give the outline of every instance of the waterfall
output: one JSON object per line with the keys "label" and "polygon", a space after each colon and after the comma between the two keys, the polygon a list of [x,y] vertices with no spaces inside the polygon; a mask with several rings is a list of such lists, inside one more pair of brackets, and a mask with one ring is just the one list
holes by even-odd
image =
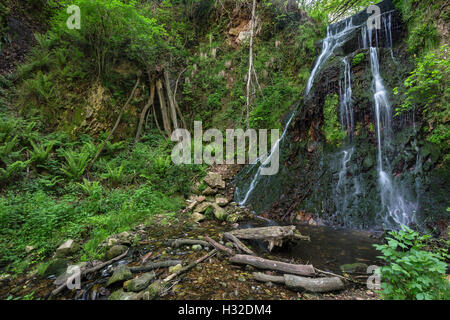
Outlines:
{"label": "waterfall", "polygon": [[354,120],[352,104],[352,98],[351,75],[351,71],[350,64],[346,56],[343,61],[345,67],[344,72],[344,76],[343,83],[344,84],[340,83],[340,121],[344,132],[347,132],[347,135],[350,141],[354,131]]}
{"label": "waterfall", "polygon": [[[392,132],[392,111],[387,92],[382,79],[379,68],[378,48],[372,46],[372,31],[368,30],[368,35],[369,39],[370,63],[373,79],[373,86],[377,142],[377,161],[378,181],[381,199],[383,219],[387,227],[397,227],[400,225],[410,225],[414,220],[414,212],[418,207],[405,199],[401,189],[396,186],[392,180],[390,173],[390,163],[388,157],[383,153],[390,148],[390,143]],[[375,36],[378,31],[375,30]]]}
{"label": "waterfall", "polygon": [[[354,26],[352,22],[352,17],[344,22],[343,27],[339,24],[336,27],[331,25],[327,27],[327,35],[322,44],[322,49],[321,53],[316,61],[315,65],[308,80],[305,92],[306,97],[309,93],[314,81],[315,77],[323,64],[324,64],[333,53],[335,49],[341,46],[348,38],[357,27]],[[295,110],[294,110],[288,120],[281,136],[275,144],[271,151],[269,156],[265,162],[260,165],[251,182],[248,189],[245,193],[244,197],[240,200],[240,193],[238,188],[236,188],[236,197],[238,200],[239,205],[244,205],[247,203],[248,199],[261,179],[261,170],[265,164],[270,163],[270,157],[272,157],[274,148],[277,147],[284,138],[291,121],[295,115]],[[349,70],[345,82],[347,83],[351,82]],[[353,121],[353,115],[351,115],[351,119],[345,121],[346,125]],[[347,86],[350,91],[347,95],[351,98],[351,86]],[[249,170],[253,169],[255,164],[250,167]],[[344,108],[348,108],[348,102]],[[349,66],[347,59],[345,63]]]}
{"label": "waterfall", "polygon": [[[310,212],[322,212],[338,218],[337,222],[342,222],[348,226],[367,226],[367,222],[381,222],[385,228],[397,228],[402,225],[409,225],[415,222],[414,214],[418,206],[414,203],[406,192],[407,188],[393,177],[393,160],[399,161],[394,149],[395,143],[393,137],[393,111],[389,99],[389,95],[380,72],[379,47],[384,47],[388,49],[394,62],[392,26],[393,10],[383,12],[380,18],[381,24],[379,30],[369,30],[367,23],[367,14],[363,12],[345,20],[328,26],[326,36],[322,41],[322,50],[315,62],[305,89],[304,95],[307,102],[317,77],[325,67],[327,61],[338,52],[342,55],[350,54],[343,58],[338,92],[340,97],[338,106],[339,120],[342,130],[347,136],[342,147],[335,153],[323,154],[331,157],[328,164],[323,164],[324,157],[312,168],[330,170],[331,175],[316,183],[310,197],[302,207]],[[356,121],[364,121],[357,105],[353,105],[353,95],[358,91],[352,92],[352,62],[353,52],[365,48],[370,58],[370,65],[372,77],[373,105],[373,122],[375,130],[376,154],[374,166],[371,155],[367,155],[371,142],[360,140],[365,138],[356,137]],[[290,172],[288,167],[278,179],[270,176],[262,176],[261,171],[275,153],[273,147],[266,162],[261,158],[254,164],[247,166],[242,172],[245,183],[236,187],[235,198],[240,205],[246,205],[256,200],[268,204],[266,200],[268,195],[271,200],[280,195],[280,199],[286,200],[285,194],[278,194],[286,189],[283,183]],[[278,147],[282,144],[291,123],[296,114],[295,109],[287,121],[282,134],[274,146]],[[337,182],[330,187],[325,185],[330,178]],[[304,179],[310,179],[310,172],[298,176]],[[266,193],[277,190],[272,198]],[[301,183],[306,184],[306,180],[294,185],[298,189]],[[364,215],[373,213],[369,220]],[[363,143],[364,149],[360,148],[359,142]],[[300,170],[294,166],[293,170]],[[362,94],[358,92],[358,98]],[[335,90],[333,85],[331,90]],[[270,188],[280,188],[275,190]]]}
{"label": "waterfall", "polygon": [[354,19],[350,18],[345,21],[341,31],[339,30],[339,26],[335,28],[332,24],[327,27],[327,34],[325,39],[323,39],[322,46],[322,50],[314,66],[310,76],[308,80],[305,92],[305,96],[308,96],[314,82],[316,76],[321,67],[328,59],[332,55],[336,48],[340,47],[348,38],[357,27],[353,25],[353,20]]}
{"label": "waterfall", "polygon": [[[334,200],[336,207],[336,211],[334,215],[345,214],[349,204],[360,192],[360,186],[358,177],[354,176],[350,183],[347,178],[348,167],[353,155],[355,148],[354,146],[348,147],[339,153],[343,155],[340,162],[340,170],[338,175],[339,179],[337,184],[334,189]],[[347,139],[349,144],[351,143],[354,132],[354,121],[352,100],[351,69],[348,57],[343,58],[344,70],[343,79],[340,83],[339,89],[340,95],[340,105],[339,114],[343,132],[347,134]],[[354,191],[350,193],[349,184],[353,183]]]}
{"label": "waterfall", "polygon": [[[278,156],[280,152],[275,152],[284,138],[287,131],[291,122],[295,115],[295,108],[289,118],[286,124],[281,136],[273,145],[268,156],[267,156],[266,160],[261,163],[256,173],[253,178],[247,191],[243,199],[238,201],[239,205],[244,206],[248,199],[263,176],[261,175],[261,171],[266,165],[271,163],[271,160],[274,155]],[[261,162],[262,156],[256,160],[256,161],[252,168],[259,162]],[[239,191],[236,187],[236,195],[239,199]]]}

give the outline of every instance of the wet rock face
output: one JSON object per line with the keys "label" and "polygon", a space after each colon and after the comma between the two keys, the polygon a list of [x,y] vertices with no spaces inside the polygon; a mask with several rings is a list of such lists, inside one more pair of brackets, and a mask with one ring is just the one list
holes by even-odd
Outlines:
{"label": "wet rock face", "polygon": [[[274,219],[295,219],[301,212],[310,214],[328,224],[356,228],[383,228],[383,216],[377,168],[377,136],[374,106],[373,80],[369,50],[361,47],[360,31],[339,50],[335,50],[333,55],[321,66],[309,95],[301,101],[295,118],[284,140],[280,145],[280,170],[277,175],[265,177],[259,182],[246,204],[258,213]],[[400,186],[406,199],[417,204],[416,218],[418,223],[446,210],[443,194],[450,191],[444,182],[449,170],[436,168],[441,158],[439,151],[425,140],[420,114],[406,114],[393,117],[391,143],[381,151],[390,164],[389,172],[395,184]],[[403,41],[404,31],[397,12],[393,12],[391,19],[393,48],[385,48],[386,34],[378,32],[380,73],[387,91],[393,113],[402,101],[391,92],[393,88],[401,86],[413,68],[412,59],[407,55]],[[352,94],[351,99],[355,127],[352,136],[337,144],[328,143],[324,136],[324,106],[327,96],[337,94],[342,101],[342,85],[344,78],[344,57],[350,64]],[[247,190],[257,166],[244,168],[236,178],[236,190]],[[339,120],[341,110],[339,103],[334,109]],[[387,11],[389,1],[383,1]]]}

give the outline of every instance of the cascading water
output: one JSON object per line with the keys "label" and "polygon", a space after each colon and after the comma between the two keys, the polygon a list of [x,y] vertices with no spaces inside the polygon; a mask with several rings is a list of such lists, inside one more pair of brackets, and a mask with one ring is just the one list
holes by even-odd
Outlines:
{"label": "cascading water", "polygon": [[417,205],[405,199],[400,189],[393,183],[390,173],[390,165],[388,157],[383,152],[390,149],[390,143],[392,132],[392,111],[387,92],[380,73],[378,52],[377,48],[372,46],[372,30],[367,30],[370,48],[370,62],[373,78],[373,86],[375,110],[375,116],[377,136],[377,152],[378,150],[377,161],[378,181],[382,205],[382,216],[383,214],[386,227],[397,227],[403,225],[409,226],[414,220],[414,213],[417,208]]}
{"label": "cascading water", "polygon": [[308,80],[305,92],[305,96],[308,96],[313,85],[315,78],[321,67],[330,57],[334,53],[335,49],[339,47],[348,40],[349,37],[357,27],[353,25],[353,21],[351,17],[343,23],[345,24],[340,25],[334,29],[330,24],[327,28],[327,35],[325,39],[323,39],[322,46],[322,50],[314,66],[310,76]]}
{"label": "cascading water", "polygon": [[344,72],[344,76],[343,83],[340,84],[340,121],[342,126],[343,131],[347,133],[348,138],[350,142],[354,132],[354,116],[352,104],[352,96],[351,75],[351,71],[350,64],[346,56],[343,61],[345,67]]}
{"label": "cascading water", "polygon": [[[273,205],[276,210],[286,208],[301,211],[312,212],[322,219],[322,215],[331,222],[353,227],[374,227],[395,228],[415,222],[414,213],[419,205],[410,200],[408,185],[404,182],[405,162],[398,162],[399,154],[407,152],[395,150],[397,138],[394,134],[392,108],[380,73],[379,48],[384,47],[391,51],[388,60],[397,64],[392,48],[394,41],[398,41],[400,34],[396,33],[393,40],[393,29],[399,30],[398,15],[394,13],[392,3],[385,1],[380,5],[384,8],[380,18],[380,29],[369,31],[367,25],[367,14],[363,12],[338,23],[328,26],[326,36],[322,43],[322,50],[315,63],[305,89],[305,103],[315,104],[318,108],[323,101],[324,95],[338,93],[340,98],[338,111],[339,121],[346,138],[338,152],[316,149],[322,147],[315,141],[310,141],[307,148],[293,141],[285,142],[289,126],[296,114],[301,113],[303,109],[295,109],[289,117],[282,134],[276,145],[281,146],[285,165],[278,176],[261,176],[261,170],[265,165],[262,160],[243,169],[237,179],[235,198],[240,205],[252,205],[258,212],[265,211]],[[370,56],[370,63],[373,94],[368,95],[360,89],[371,90],[366,85],[367,74],[357,71],[352,75],[353,57],[361,52]],[[294,139],[299,139],[298,130],[303,134],[309,128],[301,124],[292,131]],[[341,77],[336,91],[336,69],[341,70]],[[316,87],[315,83],[319,75],[324,84]],[[352,92],[352,76],[358,77]],[[373,96],[373,113],[370,105],[368,96]],[[370,137],[372,131],[376,140],[376,149]],[[343,67],[339,67],[338,55],[342,56],[341,61]],[[409,175],[415,171],[408,166]],[[364,66],[356,64],[359,71]],[[371,118],[372,113],[373,124],[367,123]],[[393,24],[393,14],[397,20]],[[401,178],[393,179],[399,175],[403,174]],[[306,143],[300,138],[300,143]],[[284,211],[279,211],[283,217]]]}
{"label": "cascading water", "polygon": [[[281,136],[273,145],[268,156],[267,156],[266,160],[261,163],[259,167],[252,180],[248,189],[241,200],[240,195],[239,188],[236,188],[236,197],[239,205],[245,205],[250,195],[251,195],[255,188],[262,178],[267,177],[265,178],[270,179],[270,176],[264,176],[260,173],[264,167],[271,163],[273,156],[278,156],[280,152],[275,152],[276,149],[279,148],[280,144],[283,140],[285,136],[291,122],[295,115],[295,109],[291,114],[286,124]],[[262,156],[259,157],[251,167],[250,170],[259,162],[261,162]]]}
{"label": "cascading water", "polygon": [[354,132],[354,117],[352,100],[351,69],[350,63],[347,56],[342,60],[344,65],[344,72],[343,79],[340,83],[339,89],[340,95],[340,122],[342,126],[342,130],[347,136],[347,143],[344,148],[340,153],[342,156],[340,163],[339,179],[334,189],[334,200],[336,208],[336,213],[332,216],[341,215],[345,215],[350,203],[357,202],[357,197],[360,193],[360,184],[357,176],[353,177],[349,182],[347,177],[348,167],[354,153],[355,147],[351,145]]}
{"label": "cascading water", "polygon": [[[356,28],[353,24],[351,18],[342,25],[335,28],[328,26],[327,29],[327,37],[323,40],[322,51],[317,60],[308,80],[305,92],[306,97],[309,93],[314,81],[315,77],[323,64],[324,64],[333,53],[335,49],[339,47],[348,40],[348,38]],[[262,177],[261,172],[262,168],[270,162],[270,159],[273,155],[273,151],[275,147],[278,147],[283,140],[291,122],[295,115],[296,111],[294,109],[288,120],[281,136],[274,145],[266,161],[260,165],[251,182],[248,187],[247,191],[243,192],[237,187],[235,194],[237,201],[240,205],[245,205],[256,186],[260,181]],[[248,170],[249,171],[253,169],[260,159],[258,159],[255,164],[252,164]],[[346,81],[350,81],[350,76],[349,73]],[[350,97],[351,95],[351,87],[350,89]],[[269,175],[266,179],[270,179]],[[354,121],[352,119],[348,121]]]}

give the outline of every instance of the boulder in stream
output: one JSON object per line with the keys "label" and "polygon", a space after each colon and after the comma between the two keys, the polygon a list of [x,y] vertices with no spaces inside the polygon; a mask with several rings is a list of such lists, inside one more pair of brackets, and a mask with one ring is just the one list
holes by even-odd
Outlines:
{"label": "boulder in stream", "polygon": [[106,286],[109,286],[116,283],[121,283],[127,280],[133,279],[132,278],[132,274],[130,270],[125,266],[123,265],[119,265],[115,270],[113,274],[108,281]]}
{"label": "boulder in stream", "polygon": [[156,276],[154,272],[147,272],[149,273],[145,273],[137,278],[124,282],[123,286],[126,291],[137,292],[139,292],[146,289],[151,282],[155,277]]}
{"label": "boulder in stream", "polygon": [[66,271],[68,266],[68,262],[66,259],[60,258],[55,258],[50,261],[39,273],[44,277],[48,277],[52,275],[57,276],[61,275],[62,274]]}

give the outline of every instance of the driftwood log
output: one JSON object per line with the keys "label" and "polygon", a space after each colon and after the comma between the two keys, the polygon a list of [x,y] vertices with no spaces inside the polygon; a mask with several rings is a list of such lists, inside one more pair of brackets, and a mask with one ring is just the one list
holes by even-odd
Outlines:
{"label": "driftwood log", "polygon": [[276,283],[285,284],[285,281],[284,276],[280,276],[268,275],[264,273],[258,272],[254,272],[253,275],[254,279],[261,282],[269,282]]}
{"label": "driftwood log", "polygon": [[215,248],[219,250],[224,252],[229,255],[232,256],[234,255],[234,253],[232,249],[222,245],[214,240],[208,236],[205,236],[205,239]]}
{"label": "driftwood log", "polygon": [[233,263],[250,265],[259,269],[266,269],[273,270],[285,273],[307,276],[312,276],[316,274],[313,265],[303,265],[286,263],[278,261],[270,260],[257,257],[249,255],[241,255],[239,254],[231,257],[230,261]]}
{"label": "driftwood log", "polygon": [[320,293],[333,291],[340,290],[344,289],[344,283],[340,278],[336,277],[310,278],[303,277],[289,274],[285,274],[282,276],[274,276],[263,274],[264,273],[254,272],[253,275],[255,280],[264,282],[268,282],[284,284],[289,288],[295,290],[299,290]]}
{"label": "driftwood log", "polygon": [[254,240],[263,240],[269,242],[268,248],[270,252],[274,246],[282,246],[284,241],[293,240],[303,240],[310,241],[310,237],[301,235],[297,230],[295,226],[291,225],[292,226],[276,226],[234,230],[227,233],[234,235],[237,239]]}
{"label": "driftwood log", "polygon": [[228,240],[232,242],[233,242],[237,249],[242,251],[247,254],[251,255],[256,256],[256,254],[244,244],[234,235],[228,232],[223,234],[224,239]]}
{"label": "driftwood log", "polygon": [[336,277],[312,278],[314,279],[287,274],[284,275],[286,286],[289,288],[302,290],[319,293],[322,292],[326,292],[340,290],[344,288],[344,284],[340,278]]}

